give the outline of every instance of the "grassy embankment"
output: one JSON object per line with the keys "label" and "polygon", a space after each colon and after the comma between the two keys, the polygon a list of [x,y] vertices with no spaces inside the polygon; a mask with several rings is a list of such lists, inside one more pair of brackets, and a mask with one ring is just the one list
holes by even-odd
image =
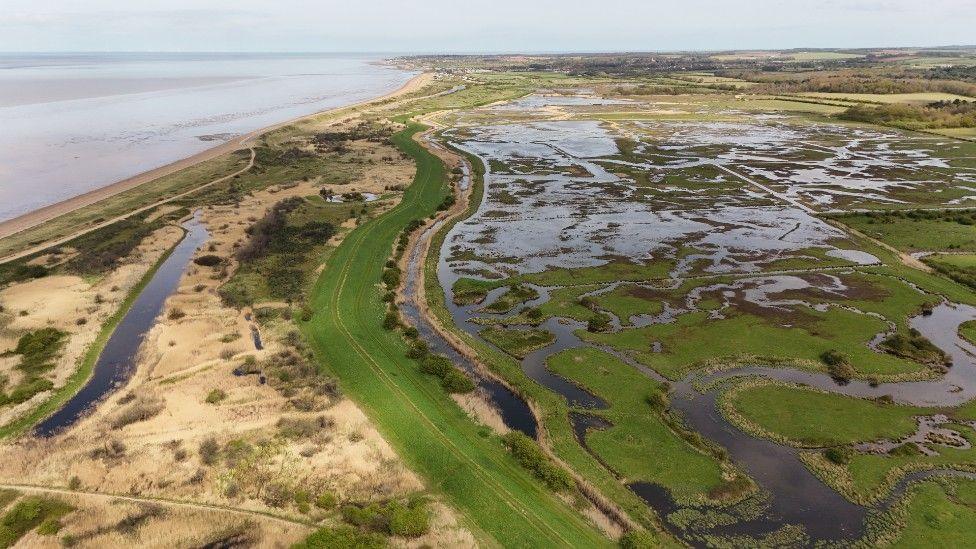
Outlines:
{"label": "grassy embankment", "polygon": [[359,403],[411,468],[423,476],[434,490],[443,493],[464,515],[476,536],[486,543],[497,542],[507,546],[601,546],[610,542],[534,479],[511,458],[497,439],[482,436],[477,427],[431,378],[420,373],[415,363],[405,357],[407,346],[397,333],[382,329],[385,306],[376,287],[396,237],[411,220],[430,216],[447,192],[443,163],[410,139],[422,127],[414,123],[393,138],[397,146],[417,160],[417,176],[398,207],[352,231],[331,256],[313,292],[311,304],[316,313],[303,327],[318,357],[337,376],[344,391]]}

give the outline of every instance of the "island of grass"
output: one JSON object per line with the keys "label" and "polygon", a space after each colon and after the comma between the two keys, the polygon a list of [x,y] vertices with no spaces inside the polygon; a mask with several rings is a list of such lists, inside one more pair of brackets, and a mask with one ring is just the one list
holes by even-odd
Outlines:
{"label": "island of grass", "polygon": [[960,324],[958,331],[960,336],[971,344],[976,345],[976,320],[970,320]]}
{"label": "island of grass", "polygon": [[[894,404],[886,400],[872,400],[824,392],[814,388],[779,383],[766,380],[747,380],[736,385],[721,395],[719,405],[724,415],[734,424],[748,433],[796,447],[815,448],[801,453],[802,460],[828,484],[853,501],[866,504],[879,500],[909,471],[948,468],[967,471],[976,470],[976,450],[937,443],[938,439],[925,443],[928,453],[923,452],[915,442],[898,443],[918,431],[917,417],[940,413],[949,415],[949,422],[939,426],[956,432],[971,444],[976,443],[976,431],[967,422],[976,417],[976,404],[971,403],[955,409],[936,409]],[[892,448],[886,452],[866,452],[853,450],[853,444],[889,440]]]}
{"label": "island of grass", "polygon": [[483,308],[484,312],[499,314],[507,313],[512,310],[517,306],[521,304],[538,298],[540,294],[533,288],[526,285],[517,284],[509,287],[508,290],[491,303]]}
{"label": "island of grass", "polygon": [[557,337],[547,330],[531,329],[508,329],[500,327],[489,327],[478,333],[482,338],[515,357],[523,358],[532,352],[551,345]]}
{"label": "island of grass", "polygon": [[677,501],[698,501],[711,497],[737,497],[750,486],[739,477],[729,482],[723,478],[723,463],[704,445],[696,447],[674,430],[674,423],[666,417],[667,388],[609,354],[593,348],[567,349],[550,357],[547,364],[550,369],[592,392],[608,403],[609,408],[602,410],[584,410],[608,421],[611,425],[605,429],[588,431],[585,441],[590,450],[628,482],[650,482],[665,487]]}
{"label": "island of grass", "polygon": [[[940,547],[976,547],[976,481],[970,479],[946,478],[918,484],[910,489],[903,500],[882,519],[893,531],[881,536],[893,538],[891,546],[902,549]],[[878,529],[880,533],[886,529]]]}
{"label": "island of grass", "polygon": [[719,402],[724,414],[745,431],[797,446],[812,447],[824,447],[887,439],[896,440],[915,432],[917,425],[914,416],[932,412],[923,408],[896,405],[882,401],[876,401],[825,392],[813,388],[762,381],[742,382],[723,394]]}

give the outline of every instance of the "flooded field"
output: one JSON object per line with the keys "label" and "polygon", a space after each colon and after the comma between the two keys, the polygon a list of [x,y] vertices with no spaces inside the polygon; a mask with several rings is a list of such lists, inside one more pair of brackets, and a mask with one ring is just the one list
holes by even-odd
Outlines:
{"label": "flooded field", "polygon": [[[610,99],[580,93],[540,95],[453,115],[444,140],[479,159],[484,167],[484,197],[475,213],[450,229],[439,255],[438,277],[455,324],[473,338],[517,359],[528,377],[565,398],[577,443],[658,513],[668,530],[694,546],[716,546],[744,539],[805,545],[874,535],[910,483],[938,475],[976,470],[976,416],[968,404],[976,395],[976,348],[957,334],[960,324],[976,318],[974,306],[948,302],[931,277],[908,269],[888,250],[820,214],[863,209],[971,206],[976,198],[975,148],[945,139],[841,124],[790,114],[764,114],[714,105]],[[903,420],[898,436],[870,425],[846,438],[809,422],[790,423],[792,414],[824,404],[822,422],[840,424],[860,406],[874,406]],[[736,394],[777,394],[787,393],[778,418],[736,403]]]}

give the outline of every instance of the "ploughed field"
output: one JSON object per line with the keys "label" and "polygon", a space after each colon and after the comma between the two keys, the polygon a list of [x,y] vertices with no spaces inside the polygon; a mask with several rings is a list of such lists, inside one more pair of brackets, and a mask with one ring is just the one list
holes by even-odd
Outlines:
{"label": "ploughed field", "polygon": [[[946,252],[926,232],[947,223],[964,251],[971,246],[972,228],[954,213],[925,216],[917,213],[976,205],[976,145],[939,137],[843,123],[815,114],[773,109],[759,101],[695,96],[606,99],[589,90],[575,88],[449,114],[443,138],[483,168],[483,198],[474,213],[449,229],[440,252],[437,277],[445,292],[445,306],[457,326],[486,354],[505,353],[528,377],[565,400],[543,407],[556,454],[579,470],[593,466],[658,512],[666,529],[694,546],[752,541],[810,544],[822,539],[846,543],[862,537],[873,543],[939,538],[932,532],[976,526],[961,493],[971,485],[958,476],[976,468],[976,413],[969,401],[976,396],[976,349],[964,336],[976,317],[975,298],[962,276],[947,277],[897,252]],[[967,270],[969,257],[938,255],[927,261]],[[559,445],[560,426],[570,424],[577,449]],[[944,525],[908,520],[912,512],[934,512]],[[627,494],[611,497],[626,508]],[[886,231],[895,222],[916,224]]]}

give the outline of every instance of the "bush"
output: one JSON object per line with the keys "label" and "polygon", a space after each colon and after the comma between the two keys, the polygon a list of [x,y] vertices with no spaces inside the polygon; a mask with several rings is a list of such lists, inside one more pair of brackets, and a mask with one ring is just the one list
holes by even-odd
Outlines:
{"label": "bush", "polygon": [[841,465],[847,464],[853,456],[853,449],[846,447],[832,447],[824,451],[824,456],[830,461],[836,464]]}
{"label": "bush", "polygon": [[421,361],[420,367],[420,371],[425,374],[432,375],[442,378],[454,367],[449,358],[443,355],[439,355],[430,354]]}
{"label": "bush", "polygon": [[272,507],[283,507],[292,500],[294,496],[291,487],[282,482],[274,481],[269,483],[265,486],[261,496],[263,502]]}
{"label": "bush", "polygon": [[374,503],[364,507],[351,504],[343,506],[341,510],[341,514],[344,521],[352,525],[362,529],[377,532],[389,532],[389,520],[385,513],[383,507]]}
{"label": "bush", "polygon": [[844,354],[834,349],[826,351],[820,355],[821,360],[827,365],[830,366],[836,365],[844,363],[849,363],[848,357]]}
{"label": "bush", "polygon": [[946,354],[915,329],[911,329],[908,335],[900,334],[893,334],[878,344],[880,348],[896,356],[926,364],[948,364],[950,360]]}
{"label": "bush", "polygon": [[452,367],[442,378],[442,386],[448,393],[459,394],[471,392],[475,387],[473,381],[463,372],[456,368]]}
{"label": "bush", "polygon": [[329,510],[335,507],[338,501],[336,495],[330,492],[323,492],[317,496],[315,502],[315,506],[321,509]]}
{"label": "bush", "polygon": [[111,419],[110,424],[113,429],[119,429],[134,423],[150,419],[160,413],[165,406],[161,400],[145,397],[138,397],[133,403],[119,412]]}
{"label": "bush", "polygon": [[843,362],[838,364],[828,366],[828,372],[831,377],[837,381],[843,383],[847,383],[856,376],[856,372],[852,366],[849,363]]}
{"label": "bush", "polygon": [[335,528],[322,528],[316,531],[303,541],[293,545],[291,549],[381,549],[387,546],[386,540],[381,535],[368,532],[360,532],[350,526],[340,526]]}
{"label": "bush", "polygon": [[565,470],[551,462],[535,441],[520,431],[512,431],[504,435],[503,440],[516,460],[521,465],[530,471],[551,489],[558,492],[570,490],[574,485],[573,479]]}
{"label": "bush", "polygon": [[831,349],[821,354],[820,358],[827,366],[828,373],[832,378],[841,383],[847,383],[856,376],[856,372],[849,362],[849,358],[844,354],[836,350]]}
{"label": "bush", "polygon": [[608,314],[600,312],[589,319],[587,326],[587,330],[591,332],[604,332],[610,330],[612,319]]}
{"label": "bush", "polygon": [[216,404],[224,400],[227,396],[226,392],[218,388],[210,390],[205,400],[207,404]]}
{"label": "bush", "polygon": [[279,419],[277,425],[280,434],[284,437],[289,439],[308,438],[325,429],[331,428],[334,424],[334,420],[325,416],[319,416],[311,418],[305,417],[291,417],[287,416]]}
{"label": "bush", "polygon": [[429,348],[426,342],[422,340],[418,340],[413,342],[407,352],[407,357],[414,359],[423,359],[427,357],[429,353]]}
{"label": "bush", "polygon": [[394,503],[389,504],[389,531],[392,535],[411,538],[421,536],[425,534],[429,531],[429,515],[425,507],[422,503],[417,503],[406,506]]}
{"label": "bush", "polygon": [[652,549],[662,545],[656,540],[652,534],[644,530],[632,530],[625,533],[619,540],[619,544],[622,549]]}
{"label": "bush", "polygon": [[363,530],[405,537],[417,537],[427,533],[429,529],[429,517],[424,500],[419,498],[412,500],[405,504],[396,501],[392,501],[382,505],[375,503],[364,506],[350,504],[342,507],[341,512],[344,521]]}
{"label": "bush", "polygon": [[223,262],[222,258],[216,255],[209,254],[198,257],[193,260],[195,264],[202,266],[211,267],[219,265]]}
{"label": "bush", "polygon": [[382,275],[382,280],[388,288],[392,289],[398,287],[401,279],[401,271],[397,267],[385,269]]}
{"label": "bush", "polygon": [[202,463],[209,466],[215,464],[219,456],[220,450],[219,445],[214,438],[210,437],[201,442],[199,449],[199,455]]}
{"label": "bush", "polygon": [[168,312],[167,317],[170,320],[177,320],[181,319],[186,316],[185,312],[181,309],[177,307],[174,307]]}
{"label": "bush", "polygon": [[668,396],[664,391],[655,391],[649,395],[646,399],[647,402],[655,411],[662,412],[666,410],[670,404]]}
{"label": "bush", "polygon": [[399,324],[399,319],[397,314],[392,311],[388,311],[384,317],[383,324],[383,328],[387,330],[392,330],[396,328]]}

